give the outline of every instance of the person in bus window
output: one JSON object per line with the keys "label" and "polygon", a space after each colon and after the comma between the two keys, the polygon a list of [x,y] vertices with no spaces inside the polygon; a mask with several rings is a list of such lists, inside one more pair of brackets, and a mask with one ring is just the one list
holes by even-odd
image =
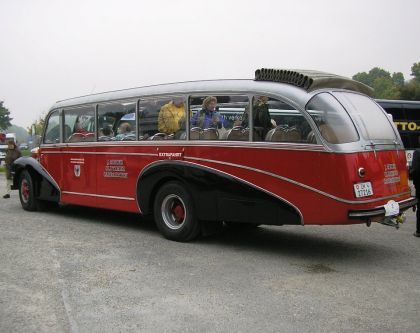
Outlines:
{"label": "person in bus window", "polygon": [[5,160],[6,168],[6,194],[2,197],[6,199],[10,198],[10,194],[12,182],[12,176],[11,171],[13,162],[18,158],[21,157],[21,153],[13,139],[9,139],[8,142],[8,146],[6,152]]}
{"label": "person in bus window", "polygon": [[132,133],[131,126],[128,122],[125,122],[121,124],[118,129],[118,133],[115,138],[117,140],[122,140],[128,135]]}
{"label": "person in bus window", "polygon": [[[253,111],[253,124],[259,135],[264,139],[267,133],[271,128],[275,128],[277,125],[273,118],[272,120],[269,112],[268,97],[266,96],[259,96],[254,98]],[[244,127],[249,127],[249,107],[247,107],[245,111],[240,125]]]}
{"label": "person in bus window", "polygon": [[101,141],[107,141],[113,139],[114,134],[111,127],[109,125],[105,125],[99,132],[98,135],[98,139]]}
{"label": "person in bus window", "polygon": [[159,112],[158,117],[158,128],[159,132],[167,134],[171,134],[175,133],[180,130],[182,126],[185,122],[185,111],[184,102],[183,98],[174,98],[173,100],[166,104],[162,106]]}
{"label": "person in bus window", "polygon": [[203,129],[212,128],[221,128],[222,126],[226,128],[228,127],[228,122],[217,110],[216,112],[217,101],[216,97],[209,96],[204,99],[202,106],[202,109],[193,116],[191,120],[191,125],[199,127]]}
{"label": "person in bus window", "polygon": [[77,120],[75,124],[75,129],[74,133],[88,134],[87,133],[89,132],[81,125],[80,120]]}
{"label": "person in bus window", "polygon": [[[413,183],[415,187],[416,191],[416,196],[419,201],[420,201],[420,148],[416,148],[413,154],[412,165],[412,169]],[[416,215],[416,231],[414,232],[414,236],[419,237],[420,237],[420,205],[418,202],[417,206]],[[419,138],[419,145],[420,143],[420,136]]]}

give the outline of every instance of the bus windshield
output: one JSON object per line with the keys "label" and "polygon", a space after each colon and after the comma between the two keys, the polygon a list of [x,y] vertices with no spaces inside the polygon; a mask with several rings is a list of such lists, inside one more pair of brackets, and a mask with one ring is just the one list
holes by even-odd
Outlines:
{"label": "bus windshield", "polygon": [[334,92],[334,96],[336,97],[349,113],[355,122],[357,123],[363,137],[368,140],[389,140],[396,141],[397,137],[390,120],[380,107],[372,100],[365,96],[359,94],[347,92]]}

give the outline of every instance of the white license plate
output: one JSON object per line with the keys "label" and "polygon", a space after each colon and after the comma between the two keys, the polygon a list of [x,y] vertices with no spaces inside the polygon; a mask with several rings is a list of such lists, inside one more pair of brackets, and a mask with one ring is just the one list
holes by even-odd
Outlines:
{"label": "white license plate", "polygon": [[363,182],[365,183],[360,183],[354,184],[354,188],[355,196],[358,198],[369,196],[373,195],[373,191],[372,187],[371,182]]}

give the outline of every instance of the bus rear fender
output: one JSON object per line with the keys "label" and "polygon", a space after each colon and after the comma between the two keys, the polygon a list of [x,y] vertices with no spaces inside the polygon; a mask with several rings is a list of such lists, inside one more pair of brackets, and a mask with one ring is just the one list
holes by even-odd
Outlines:
{"label": "bus rear fender", "polygon": [[137,186],[137,200],[142,213],[146,215],[153,211],[154,198],[160,187],[166,182],[175,180],[183,184],[193,197],[197,218],[204,221],[219,221],[242,222],[278,225],[287,224],[301,225],[301,218],[299,212],[293,207],[285,202],[253,186],[227,174],[203,166],[193,165],[178,160],[166,161],[153,163],[145,168],[139,176]]}

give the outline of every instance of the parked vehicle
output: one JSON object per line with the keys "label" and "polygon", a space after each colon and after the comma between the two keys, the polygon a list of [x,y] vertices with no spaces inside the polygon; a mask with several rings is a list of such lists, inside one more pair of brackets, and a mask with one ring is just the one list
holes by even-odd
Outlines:
{"label": "parked vehicle", "polygon": [[[343,77],[312,71],[285,71],[258,69],[254,80],[224,80],[177,83],[117,91],[60,101],[53,105],[45,120],[45,128],[40,146],[33,158],[19,158],[14,165],[14,188],[18,189],[22,208],[31,211],[43,207],[46,202],[59,202],[154,215],[158,228],[166,238],[179,241],[192,240],[207,229],[225,223],[240,225],[268,224],[273,225],[342,225],[377,222],[398,227],[403,218],[403,212],[416,204],[417,200],[411,196],[403,144],[397,130],[385,112],[369,95],[371,91],[367,86]],[[185,118],[172,133],[158,132],[159,109],[176,99],[184,101]],[[217,101],[216,111],[203,110],[203,104],[212,95]],[[128,121],[130,133],[117,136],[117,127]],[[266,125],[262,125],[257,115],[261,108],[266,112]],[[207,114],[214,117],[206,120]]]}

